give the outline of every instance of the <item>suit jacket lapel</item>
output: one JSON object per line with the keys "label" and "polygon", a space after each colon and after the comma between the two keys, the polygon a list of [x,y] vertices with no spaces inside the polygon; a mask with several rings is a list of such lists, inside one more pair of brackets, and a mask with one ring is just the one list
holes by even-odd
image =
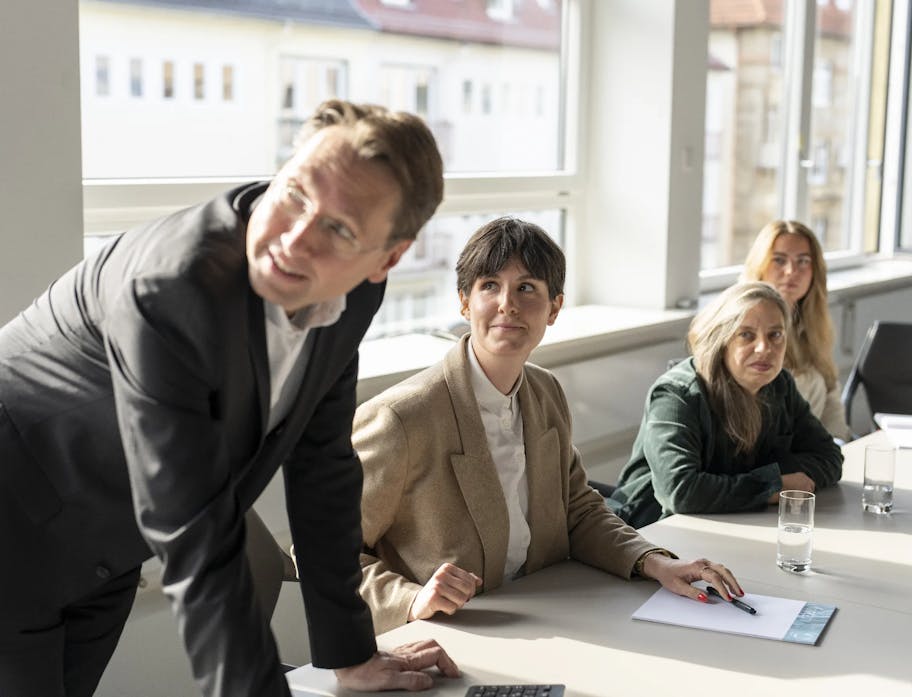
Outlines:
{"label": "suit jacket lapel", "polygon": [[263,301],[251,288],[248,295],[249,354],[256,382],[260,419],[260,443],[265,436],[268,422],[270,400],[270,378],[265,330],[265,321],[263,305]]}
{"label": "suit jacket lapel", "polygon": [[555,492],[561,490],[561,469],[558,465],[559,451],[559,437],[555,427],[547,428],[542,408],[527,379],[524,379],[518,394],[523,423],[528,493],[528,509],[527,518],[530,528],[531,537],[526,560],[526,571],[530,572],[541,569],[550,547],[545,531],[560,530],[566,523],[565,512],[555,505]]}
{"label": "suit jacket lapel", "polygon": [[468,337],[464,337],[444,358],[444,375],[450,395],[463,453],[451,455],[451,464],[467,508],[471,516],[482,544],[484,560],[484,587],[501,586],[506,556],[507,535],[502,532],[510,528],[502,487],[487,445],[487,439],[471,385],[468,359],[466,354]]}

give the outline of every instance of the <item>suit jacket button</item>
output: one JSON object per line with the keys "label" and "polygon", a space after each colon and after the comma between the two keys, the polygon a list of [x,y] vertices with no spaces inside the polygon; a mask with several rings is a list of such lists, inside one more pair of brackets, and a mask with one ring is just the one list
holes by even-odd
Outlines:
{"label": "suit jacket button", "polygon": [[101,579],[106,580],[112,575],[110,569],[102,565],[98,565],[95,570],[96,575]]}

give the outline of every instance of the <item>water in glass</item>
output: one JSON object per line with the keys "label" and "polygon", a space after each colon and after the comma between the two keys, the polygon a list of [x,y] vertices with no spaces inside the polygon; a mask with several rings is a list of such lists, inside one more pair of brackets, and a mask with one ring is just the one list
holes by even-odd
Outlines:
{"label": "water in glass", "polygon": [[811,562],[812,540],[812,528],[806,525],[790,524],[779,525],[778,533],[777,556],[777,565],[787,571],[802,572],[810,568]]}

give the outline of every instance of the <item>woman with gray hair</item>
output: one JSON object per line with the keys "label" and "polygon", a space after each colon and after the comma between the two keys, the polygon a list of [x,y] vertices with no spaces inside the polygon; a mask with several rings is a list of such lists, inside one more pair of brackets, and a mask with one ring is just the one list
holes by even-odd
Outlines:
{"label": "woman with gray hair", "polygon": [[694,318],[687,337],[692,356],[669,370],[650,388],[641,425],[630,459],[621,474],[618,486],[607,504],[634,527],[643,526],[674,513],[722,513],[756,509],[778,501],[778,493],[785,488],[812,491],[835,483],[841,478],[842,453],[798,392],[791,374],[783,370],[791,312],[780,294],[766,283],[748,282],[730,287]]}

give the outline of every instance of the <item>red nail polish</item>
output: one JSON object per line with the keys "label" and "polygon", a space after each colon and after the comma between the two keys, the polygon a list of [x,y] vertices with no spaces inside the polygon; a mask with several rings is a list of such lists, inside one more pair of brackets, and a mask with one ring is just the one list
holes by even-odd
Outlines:
{"label": "red nail polish", "polygon": [[700,593],[698,596],[698,600],[704,603],[708,601],[707,597],[704,593]]}

